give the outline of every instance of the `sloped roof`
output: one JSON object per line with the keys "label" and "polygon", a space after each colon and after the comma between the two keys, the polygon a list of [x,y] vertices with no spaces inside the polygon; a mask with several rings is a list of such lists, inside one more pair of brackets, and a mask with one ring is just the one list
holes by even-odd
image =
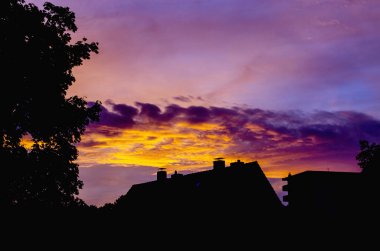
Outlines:
{"label": "sloped roof", "polygon": [[127,207],[139,210],[150,208],[153,210],[165,209],[176,210],[187,210],[190,208],[200,210],[206,209],[217,210],[229,210],[233,209],[250,210],[259,210],[263,211],[283,207],[271,185],[257,162],[245,163],[242,167],[228,167],[217,170],[209,170],[166,179],[133,185],[126,195],[118,200],[118,204],[123,204]]}

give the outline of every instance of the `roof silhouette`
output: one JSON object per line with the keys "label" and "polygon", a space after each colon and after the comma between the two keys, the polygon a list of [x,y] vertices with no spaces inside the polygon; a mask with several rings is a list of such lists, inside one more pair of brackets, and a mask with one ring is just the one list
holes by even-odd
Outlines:
{"label": "roof silhouette", "polygon": [[197,214],[208,213],[212,212],[216,214],[238,212],[241,214],[250,214],[258,212],[267,214],[282,209],[282,204],[257,162],[246,163],[238,161],[238,165],[231,163],[230,167],[221,167],[220,160],[214,161],[214,169],[185,175],[179,174],[176,171],[170,178],[164,177],[159,174],[162,170],[158,171],[157,180],[145,183],[133,185],[126,195],[120,197],[116,203],[117,207],[139,212],[146,210],[153,211],[158,213],[171,212],[176,212]]}

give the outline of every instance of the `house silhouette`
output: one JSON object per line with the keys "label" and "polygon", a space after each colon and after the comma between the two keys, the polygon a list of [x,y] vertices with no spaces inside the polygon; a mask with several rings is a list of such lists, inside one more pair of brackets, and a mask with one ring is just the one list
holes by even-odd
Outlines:
{"label": "house silhouette", "polygon": [[218,157],[213,163],[213,168],[214,169],[185,175],[174,172],[169,179],[167,172],[163,169],[158,170],[157,175],[157,180],[150,182],[133,185],[126,195],[121,196],[115,203],[115,208],[126,210],[140,214],[145,211],[160,213],[203,215],[219,215],[226,214],[245,217],[254,213],[260,213],[265,215],[279,213],[283,208],[283,206],[268,180],[257,162],[244,163],[239,160],[226,167],[224,159]]}

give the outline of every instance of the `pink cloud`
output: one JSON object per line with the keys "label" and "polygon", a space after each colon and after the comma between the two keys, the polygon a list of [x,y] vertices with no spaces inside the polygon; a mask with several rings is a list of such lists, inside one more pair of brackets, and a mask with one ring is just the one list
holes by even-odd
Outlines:
{"label": "pink cloud", "polygon": [[77,71],[78,84],[72,88],[71,93],[84,94],[90,98],[104,100],[111,98],[119,102],[136,101],[156,103],[186,93],[193,96],[205,96],[207,105],[242,104],[269,109],[287,109],[360,110],[378,116],[380,94],[376,80],[379,76],[379,49],[380,36],[377,31],[380,24],[378,12],[380,5],[379,1],[289,1],[285,2],[273,1],[188,1],[184,3],[169,1],[125,1],[117,0],[96,2],[83,0],[78,2],[66,1],[55,1],[70,6],[77,14],[81,34],[100,42],[101,53]]}

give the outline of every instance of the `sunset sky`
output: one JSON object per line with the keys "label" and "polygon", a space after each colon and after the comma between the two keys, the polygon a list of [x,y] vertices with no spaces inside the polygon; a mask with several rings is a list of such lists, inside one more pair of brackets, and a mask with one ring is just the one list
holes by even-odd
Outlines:
{"label": "sunset sky", "polygon": [[[354,157],[359,150],[358,141],[362,139],[380,143],[380,0],[294,0],[288,1],[264,0],[53,0],[55,4],[67,6],[76,13],[78,30],[74,38],[85,37],[100,44],[100,52],[75,70],[76,82],[70,90],[69,95],[85,96],[89,101],[101,100],[103,108],[100,122],[90,126],[79,145],[80,176],[86,184],[80,195],[87,203],[99,205],[113,201],[128,190],[132,184],[153,180],[158,167],[165,167],[170,174],[176,170],[185,173],[209,169],[214,157],[225,157],[228,163],[237,159],[244,161],[258,161],[276,189],[280,188],[279,178],[306,170],[359,171]],[[44,1],[29,1],[40,6]]]}

